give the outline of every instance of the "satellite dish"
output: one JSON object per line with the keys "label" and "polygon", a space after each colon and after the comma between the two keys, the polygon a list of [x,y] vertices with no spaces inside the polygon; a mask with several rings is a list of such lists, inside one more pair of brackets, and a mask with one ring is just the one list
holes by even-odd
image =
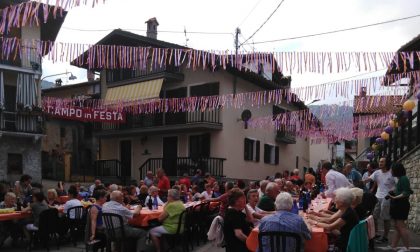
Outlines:
{"label": "satellite dish", "polygon": [[241,115],[242,122],[243,120],[245,124],[245,129],[247,129],[249,119],[253,116],[252,115],[251,111],[247,109],[248,110],[244,110]]}

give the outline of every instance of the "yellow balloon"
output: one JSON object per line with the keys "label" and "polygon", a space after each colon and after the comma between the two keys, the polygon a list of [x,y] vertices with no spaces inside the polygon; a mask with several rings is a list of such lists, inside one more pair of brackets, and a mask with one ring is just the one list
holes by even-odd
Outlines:
{"label": "yellow balloon", "polygon": [[388,140],[389,138],[389,134],[385,132],[382,132],[381,134],[381,138],[385,140]]}
{"label": "yellow balloon", "polygon": [[405,101],[403,105],[403,109],[407,111],[412,111],[415,107],[415,102],[411,100],[406,100],[408,101]]}
{"label": "yellow balloon", "polygon": [[374,144],[372,144],[371,148],[374,150],[376,150],[378,146],[376,143]]}
{"label": "yellow balloon", "polygon": [[397,128],[398,127],[398,123],[394,120],[390,120],[389,122],[389,126],[393,128]]}

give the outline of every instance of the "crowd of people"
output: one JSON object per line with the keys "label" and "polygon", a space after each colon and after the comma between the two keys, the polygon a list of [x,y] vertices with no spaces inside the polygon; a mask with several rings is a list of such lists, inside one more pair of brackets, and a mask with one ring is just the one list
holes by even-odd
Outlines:
{"label": "crowd of people", "polygon": [[[175,233],[179,222],[178,217],[185,209],[185,203],[196,201],[209,202],[221,202],[217,213],[223,220],[224,243],[227,251],[248,251],[245,242],[252,229],[258,225],[260,232],[277,231],[291,232],[300,235],[302,241],[311,239],[311,227],[320,227],[330,232],[329,243],[336,251],[346,251],[351,230],[362,220],[373,214],[376,226],[379,220],[384,222],[384,232],[376,237],[376,242],[387,243],[392,219],[394,220],[396,233],[389,247],[395,250],[401,238],[404,246],[403,251],[409,251],[408,231],[404,221],[407,219],[410,206],[408,198],[412,192],[403,166],[397,162],[390,167],[385,158],[381,158],[378,165],[373,162],[369,163],[364,174],[360,173],[351,163],[345,165],[342,171],[335,170],[330,162],[326,162],[316,172],[310,167],[305,174],[300,174],[299,170],[287,171],[270,176],[260,181],[227,181],[223,185],[208,173],[204,174],[199,169],[192,178],[186,174],[172,184],[162,168],[154,175],[150,170],[143,179],[128,186],[112,184],[104,184],[98,179],[86,189],[78,183],[73,184],[66,190],[63,182],[59,182],[56,188],[49,188],[45,197],[41,186],[32,184],[30,176],[25,175],[15,184],[15,188],[4,195],[4,199],[0,204],[0,208],[14,208],[32,213],[32,220],[7,221],[0,223],[0,245],[9,234],[15,243],[22,233],[28,237],[31,230],[37,230],[39,223],[39,215],[46,209],[59,206],[58,196],[68,195],[68,200],[64,205],[64,216],[70,208],[83,205],[83,201],[91,200],[93,203],[88,215],[88,227],[87,241],[102,244],[106,239],[104,222],[101,216],[105,213],[113,213],[122,216],[124,224],[123,228],[126,236],[136,240],[136,251],[144,251],[148,233],[157,252],[161,250],[161,235]],[[144,206],[163,206],[163,211],[157,220],[159,224],[148,231],[129,225],[129,220],[139,214]],[[317,197],[331,197],[333,203],[329,209],[316,212],[302,206],[301,198],[311,200]],[[297,204],[307,212],[305,219],[298,214]],[[66,217],[70,219],[75,218],[71,213]],[[269,241],[263,240],[263,245]]]}

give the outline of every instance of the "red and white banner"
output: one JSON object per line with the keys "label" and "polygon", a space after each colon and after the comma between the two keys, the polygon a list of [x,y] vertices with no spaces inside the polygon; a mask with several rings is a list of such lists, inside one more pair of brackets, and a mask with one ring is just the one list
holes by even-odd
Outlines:
{"label": "red and white banner", "polygon": [[120,111],[115,111],[103,109],[86,108],[76,107],[65,107],[51,106],[47,106],[44,112],[49,116],[57,118],[87,122],[98,122],[121,123],[125,123],[126,119],[125,114]]}

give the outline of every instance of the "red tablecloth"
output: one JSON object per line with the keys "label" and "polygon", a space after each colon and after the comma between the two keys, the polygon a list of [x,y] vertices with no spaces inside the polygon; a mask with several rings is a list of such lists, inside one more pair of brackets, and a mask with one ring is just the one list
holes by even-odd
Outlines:
{"label": "red tablecloth", "polygon": [[[311,240],[305,240],[305,252],[323,252],[327,251],[328,247],[328,238],[326,233],[325,233],[323,228],[312,227]],[[258,237],[259,231],[258,226],[252,230],[246,241],[246,244],[248,249],[254,252],[257,250],[259,244]],[[326,198],[328,199],[324,199],[317,201],[313,201],[312,207],[316,212],[322,209],[327,210],[331,203],[331,198]]]}
{"label": "red tablecloth", "polygon": [[22,219],[31,217],[31,213],[26,212],[26,213],[15,211],[17,212],[12,213],[2,214],[0,214],[0,221],[4,221],[13,220]]}
{"label": "red tablecloth", "polygon": [[149,226],[148,221],[153,219],[157,219],[163,211],[163,206],[159,206],[157,210],[150,210],[147,208],[143,208],[140,212],[140,214],[133,217],[133,219],[129,220],[129,224],[133,226],[140,227],[145,227]]}
{"label": "red tablecloth", "polygon": [[69,197],[67,196],[60,196],[58,199],[58,200],[61,204],[65,204],[69,199]]}

